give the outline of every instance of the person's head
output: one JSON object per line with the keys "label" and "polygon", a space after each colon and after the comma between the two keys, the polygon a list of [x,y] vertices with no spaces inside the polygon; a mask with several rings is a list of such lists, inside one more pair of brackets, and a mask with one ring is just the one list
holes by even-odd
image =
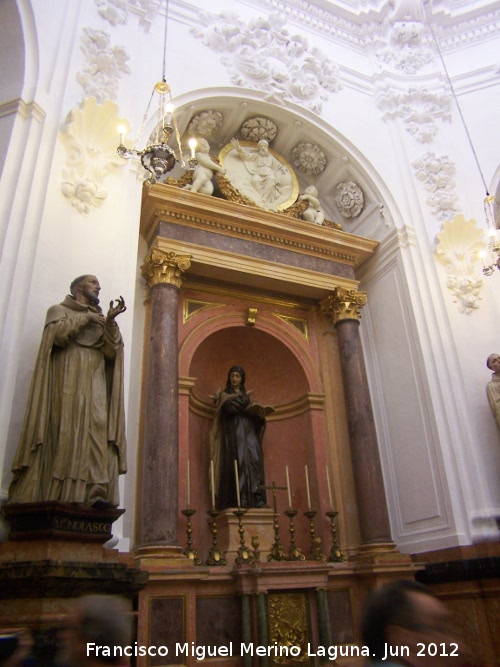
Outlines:
{"label": "person's head", "polygon": [[259,152],[263,153],[267,153],[268,152],[269,146],[268,141],[264,139],[260,139],[257,145]]}
{"label": "person's head", "polygon": [[500,355],[497,353],[493,353],[488,356],[486,363],[487,366],[492,372],[497,373],[500,375]]}
{"label": "person's head", "polygon": [[99,299],[100,285],[97,277],[91,274],[85,274],[74,279],[70,285],[70,293],[76,300],[85,303],[95,305],[99,305]]}
{"label": "person's head", "polygon": [[240,366],[236,365],[232,367],[228,372],[226,388],[226,391],[233,393],[238,390],[242,392],[242,393],[246,393],[245,385],[246,375],[244,369]]}
{"label": "person's head", "polygon": [[25,628],[17,628],[8,630],[0,630],[0,667],[21,667],[30,655],[33,648],[33,638],[30,632]]}
{"label": "person's head", "polygon": [[210,146],[207,140],[203,138],[201,138],[197,140],[197,146],[196,148],[197,152],[205,153],[208,154],[210,150]]}
{"label": "person's head", "polygon": [[318,192],[316,187],[314,186],[309,186],[304,190],[305,194],[308,194],[313,196],[316,197],[318,196]]}
{"label": "person's head", "polygon": [[[131,618],[128,605],[124,598],[116,596],[96,594],[82,597],[78,599],[68,616],[63,638],[63,661],[69,667],[79,667],[84,664],[118,665],[124,663],[123,652],[119,650],[131,644]],[[93,645],[102,647],[98,654]]]}
{"label": "person's head", "polygon": [[[426,586],[411,580],[399,580],[385,585],[373,592],[367,601],[362,618],[362,632],[363,644],[368,648],[373,660],[388,660],[409,666],[432,667],[451,665],[458,667],[462,664],[461,655],[462,649],[450,626],[450,615],[444,604],[433,595]],[[428,649],[429,644],[437,646],[438,650]]]}

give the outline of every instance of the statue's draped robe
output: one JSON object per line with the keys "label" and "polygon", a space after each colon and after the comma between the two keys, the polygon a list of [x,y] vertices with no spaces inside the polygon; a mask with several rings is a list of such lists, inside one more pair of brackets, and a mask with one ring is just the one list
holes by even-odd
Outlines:
{"label": "statue's draped robe", "polygon": [[68,295],[63,303],[49,308],[30,389],[27,408],[20,442],[12,467],[14,478],[9,491],[9,503],[56,501],[92,505],[96,502],[104,502],[115,506],[119,504],[118,475],[126,472],[126,449],[123,386],[123,342],[118,326],[104,325],[89,321],[85,314],[89,311],[102,312],[99,307],[84,305]]}
{"label": "statue's draped robe", "polygon": [[499,429],[500,429],[500,376],[493,372],[492,377],[492,381],[488,383],[487,388],[487,395],[490,406],[493,414],[495,418]]}
{"label": "statue's draped robe", "polygon": [[215,491],[217,498],[217,508],[221,510],[230,507],[237,507],[236,487],[234,461],[238,462],[240,498],[242,507],[261,507],[266,505],[266,494],[264,489],[258,488],[265,485],[262,444],[266,420],[247,411],[251,403],[247,394],[234,394],[223,392],[220,397],[211,432],[211,457],[214,462]]}

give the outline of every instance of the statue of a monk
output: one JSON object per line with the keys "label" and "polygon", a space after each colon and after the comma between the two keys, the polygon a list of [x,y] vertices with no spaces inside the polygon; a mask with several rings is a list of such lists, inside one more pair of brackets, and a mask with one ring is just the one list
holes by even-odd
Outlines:
{"label": "statue of a monk", "polygon": [[497,425],[500,431],[500,355],[497,353],[491,353],[487,359],[487,366],[492,372],[492,379],[487,385],[487,395],[492,413],[495,418]]}
{"label": "statue of a monk", "polygon": [[118,475],[126,472],[126,446],[123,389],[123,341],[115,318],[126,310],[123,297],[111,302],[105,317],[99,304],[100,283],[94,275],[83,275],[71,282],[70,291],[62,303],[49,308],[31,385],[22,433],[13,464],[14,478],[9,488],[9,504],[49,501],[56,501],[100,508],[113,507],[119,504]]}

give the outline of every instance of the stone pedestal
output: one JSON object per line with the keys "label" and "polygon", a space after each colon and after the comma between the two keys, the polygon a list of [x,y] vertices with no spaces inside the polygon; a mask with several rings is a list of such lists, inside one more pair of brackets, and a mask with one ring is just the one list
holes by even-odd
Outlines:
{"label": "stone pedestal", "polygon": [[[261,553],[261,560],[266,560],[274,541],[273,520],[273,510],[266,508],[262,509],[253,508],[246,510],[242,520],[242,524],[245,532],[244,536],[246,546],[251,549],[251,538],[257,535],[259,543],[258,548]],[[238,520],[231,509],[226,509],[217,516],[218,544],[220,550],[226,553],[227,562],[232,564],[240,545],[240,536],[238,530]],[[289,541],[289,534],[284,534],[279,537],[286,551]]]}
{"label": "stone pedestal", "polygon": [[148,575],[139,569],[130,555],[102,547],[111,537],[112,524],[125,510],[115,509],[97,509],[53,502],[5,505],[3,514],[11,526],[11,538],[0,544],[0,627],[26,627],[34,634],[36,658],[41,665],[53,663],[57,642],[57,634],[75,598],[86,594],[99,593],[121,595],[132,600],[147,583]]}
{"label": "stone pedestal", "polygon": [[3,515],[10,525],[9,540],[24,540],[43,539],[81,541],[88,543],[106,543],[112,536],[112,525],[126,510],[117,508],[99,509],[51,501],[36,503],[26,503],[7,505],[2,510]]}

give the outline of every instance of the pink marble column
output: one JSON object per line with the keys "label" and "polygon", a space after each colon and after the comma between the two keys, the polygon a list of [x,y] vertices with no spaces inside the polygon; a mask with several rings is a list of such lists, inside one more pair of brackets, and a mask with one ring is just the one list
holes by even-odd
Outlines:
{"label": "pink marble column", "polygon": [[146,258],[142,270],[148,284],[151,305],[144,429],[142,495],[140,526],[140,547],[178,546],[178,329],[178,297],[183,271],[190,267],[190,256],[165,252],[153,247]]}
{"label": "pink marble column", "polygon": [[359,516],[362,545],[372,545],[391,543],[391,536],[384,485],[372,408],[359,332],[360,309],[366,302],[366,293],[337,288],[321,302],[322,311],[333,319],[338,339],[353,465],[354,477]]}

